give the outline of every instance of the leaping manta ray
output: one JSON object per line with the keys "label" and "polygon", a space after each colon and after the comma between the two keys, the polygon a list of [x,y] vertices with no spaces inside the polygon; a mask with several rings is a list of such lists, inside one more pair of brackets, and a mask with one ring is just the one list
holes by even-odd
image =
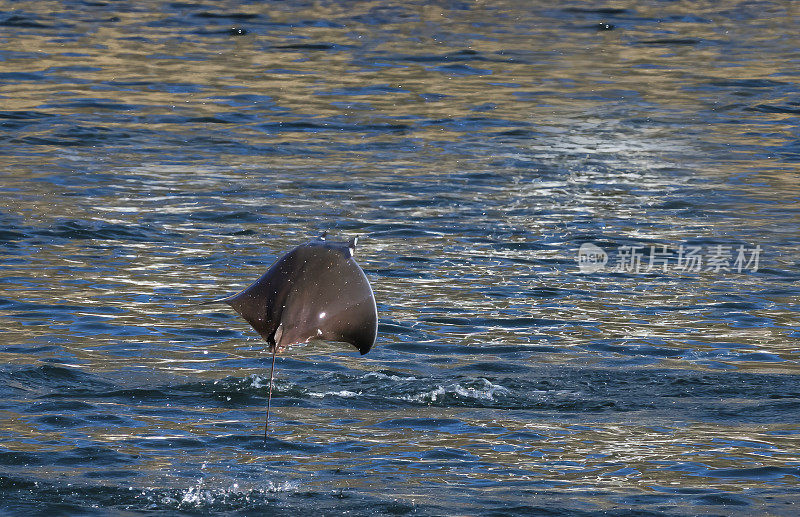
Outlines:
{"label": "leaping manta ray", "polygon": [[262,276],[243,291],[228,297],[209,301],[204,303],[226,303],[242,316],[267,342],[272,356],[267,413],[263,438],[267,439],[276,353],[283,351],[290,345],[316,339],[349,343],[355,346],[363,356],[371,349],[377,337],[377,308],[371,286],[363,271],[353,258],[357,237],[347,242],[328,242],[325,234],[295,248],[276,260]]}

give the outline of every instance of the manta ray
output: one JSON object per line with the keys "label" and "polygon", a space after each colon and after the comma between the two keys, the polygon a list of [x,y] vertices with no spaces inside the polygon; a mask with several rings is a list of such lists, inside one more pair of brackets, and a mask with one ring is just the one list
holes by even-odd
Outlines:
{"label": "manta ray", "polygon": [[345,242],[328,241],[324,232],[320,237],[298,246],[277,259],[261,277],[239,293],[204,303],[226,303],[244,318],[266,341],[272,354],[267,414],[264,432],[265,441],[267,436],[276,355],[291,345],[317,339],[353,344],[363,356],[371,349],[377,337],[377,307],[371,286],[364,272],[354,259],[357,237]]}

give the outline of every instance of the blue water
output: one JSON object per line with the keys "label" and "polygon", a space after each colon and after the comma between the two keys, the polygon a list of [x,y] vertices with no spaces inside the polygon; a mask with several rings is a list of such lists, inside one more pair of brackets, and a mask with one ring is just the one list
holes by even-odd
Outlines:
{"label": "blue water", "polygon": [[[800,20],[792,2],[565,2],[284,2],[240,3],[0,2],[0,338],[0,513],[14,515],[299,515],[797,515],[800,503],[800,96],[796,30]],[[347,344],[315,343],[293,347],[277,361],[270,437],[262,441],[270,358],[261,339],[230,309],[196,303],[235,292],[257,278],[278,256],[326,229],[341,240],[360,235],[356,257],[372,283],[380,315],[378,345],[364,357]],[[587,242],[600,250],[589,264],[578,259]]]}

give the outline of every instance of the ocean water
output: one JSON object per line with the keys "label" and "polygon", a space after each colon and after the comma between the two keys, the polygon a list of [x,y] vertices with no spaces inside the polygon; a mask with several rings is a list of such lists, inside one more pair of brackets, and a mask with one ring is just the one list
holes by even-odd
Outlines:
{"label": "ocean water", "polygon": [[[11,515],[658,515],[798,515],[800,507],[800,69],[797,55],[800,15],[794,2],[548,2],[503,0],[451,2],[222,2],[0,1],[0,513]],[[326,230],[339,239],[361,236],[356,256],[373,285],[380,315],[378,343],[365,357],[348,345],[322,342],[294,346],[277,360],[270,435],[263,441],[270,357],[258,335],[230,309],[197,303],[233,293],[258,277],[279,255]]]}

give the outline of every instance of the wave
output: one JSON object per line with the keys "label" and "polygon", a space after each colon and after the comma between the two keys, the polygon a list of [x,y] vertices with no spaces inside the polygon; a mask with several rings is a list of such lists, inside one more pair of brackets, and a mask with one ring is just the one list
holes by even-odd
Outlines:
{"label": "wave", "polygon": [[473,400],[476,401],[490,401],[495,402],[502,396],[508,396],[511,392],[509,389],[499,384],[495,384],[484,378],[480,378],[473,382],[457,383],[453,383],[446,385],[437,385],[434,389],[411,395],[402,396],[401,399],[413,402],[431,403],[436,402],[442,402],[453,399],[465,401]]}

